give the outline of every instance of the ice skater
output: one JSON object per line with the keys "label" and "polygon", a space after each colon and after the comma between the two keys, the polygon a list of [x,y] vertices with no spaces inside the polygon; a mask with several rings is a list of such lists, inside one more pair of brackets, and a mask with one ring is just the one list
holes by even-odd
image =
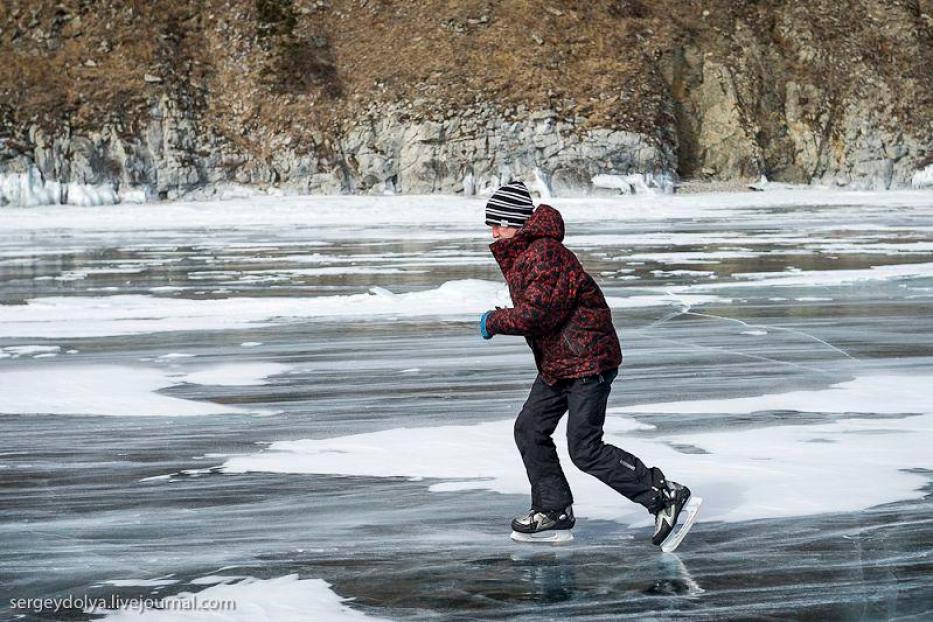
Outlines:
{"label": "ice skater", "polygon": [[659,467],[648,467],[637,457],[602,440],[607,398],[622,361],[621,348],[604,295],[592,277],[585,272],[576,256],[562,244],[565,230],[560,212],[544,204],[535,208],[526,186],[518,181],[499,187],[486,204],[485,215],[495,241],[489,246],[509,286],[513,307],[488,311],[481,315],[480,331],[485,340],[497,335],[524,335],[532,350],[539,374],[514,425],[514,436],[531,485],[531,510],[512,519],[513,540],[559,542],[572,540],[571,530],[575,523],[572,493],[560,465],[552,435],[561,417],[568,411],[567,440],[570,458],[579,469],[594,476],[631,501],[643,505],[656,518],[652,542],[666,550],[675,549],[694,519],[700,500],[694,499],[675,533],[675,529],[692,494],[686,486],[667,480]]}

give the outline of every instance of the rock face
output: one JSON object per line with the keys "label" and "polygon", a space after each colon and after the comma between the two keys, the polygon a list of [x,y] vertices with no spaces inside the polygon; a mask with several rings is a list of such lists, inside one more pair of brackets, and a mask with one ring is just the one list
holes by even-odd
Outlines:
{"label": "rock face", "polygon": [[546,111],[529,114],[524,121],[507,121],[488,111],[483,115],[437,121],[403,122],[398,115],[391,114],[352,128],[339,144],[340,161],[336,163],[344,175],[341,188],[354,193],[393,190],[405,193],[486,193],[513,178],[537,182],[542,192],[570,193],[590,191],[592,176],[601,173],[628,173],[648,171],[672,171],[677,163],[671,151],[636,133],[601,128],[582,130]]}
{"label": "rock face", "polygon": [[[31,175],[26,182],[45,191],[38,201],[70,203],[66,188],[43,180],[61,180],[85,186],[110,188],[114,197],[135,196],[142,190],[147,199],[207,198],[229,196],[249,186],[257,189],[312,194],[357,193],[486,193],[514,178],[526,180],[542,194],[572,194],[593,192],[591,180],[597,174],[673,173],[677,161],[671,149],[636,133],[601,128],[581,129],[573,123],[558,120],[555,113],[546,111],[529,114],[526,121],[509,121],[488,110],[484,114],[460,118],[412,121],[400,109],[370,114],[319,151],[300,152],[283,147],[267,162],[241,155],[223,138],[201,132],[194,120],[185,116],[165,98],[151,109],[151,120],[140,138],[121,139],[111,128],[87,136],[50,138],[36,128],[29,134],[34,147],[16,153],[9,144],[0,171],[7,174]],[[9,189],[1,194],[7,203],[27,202]]]}
{"label": "rock face", "polygon": [[723,64],[704,60],[698,51],[688,49],[669,71],[673,95],[678,100],[679,122],[679,169],[684,175],[726,179],[766,175],[794,182],[877,190],[909,186],[912,175],[933,150],[933,135],[911,134],[887,125],[898,116],[883,102],[855,99],[839,104],[822,103],[825,93],[815,85],[779,80],[779,76],[769,75],[773,85],[763,92],[751,91],[740,76]]}
{"label": "rock face", "polygon": [[933,73],[920,65],[930,61],[931,33],[930,3],[851,3],[823,6],[817,1],[813,7],[759,4],[758,12],[732,10],[704,11],[701,20],[712,29],[668,53],[660,64],[674,101],[678,141],[678,170],[686,177],[702,176],[719,179],[762,175],[783,181],[869,189],[884,189],[909,186],[914,173],[933,157]]}
{"label": "rock face", "polygon": [[[555,7],[543,0],[520,3],[402,3],[313,0],[210,0],[198,8],[179,0],[157,3],[8,0],[0,19],[0,204],[71,203],[220,197],[249,192],[326,193],[483,193],[512,178],[521,178],[544,194],[606,193],[645,187],[639,179],[759,180],[873,189],[909,187],[933,159],[933,0],[813,0],[808,3],[766,0],[751,3],[605,0]],[[517,36],[528,45],[501,46]]]}

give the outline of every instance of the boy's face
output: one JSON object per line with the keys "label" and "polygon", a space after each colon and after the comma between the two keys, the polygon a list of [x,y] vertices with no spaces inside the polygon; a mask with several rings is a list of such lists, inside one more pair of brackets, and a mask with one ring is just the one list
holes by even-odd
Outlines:
{"label": "boy's face", "polygon": [[500,239],[510,239],[518,232],[519,228],[502,226],[496,225],[492,225],[492,237],[497,240]]}

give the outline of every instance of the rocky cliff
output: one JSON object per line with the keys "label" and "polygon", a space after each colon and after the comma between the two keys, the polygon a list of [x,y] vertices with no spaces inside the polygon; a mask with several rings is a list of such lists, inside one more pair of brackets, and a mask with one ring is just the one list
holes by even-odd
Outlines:
{"label": "rocky cliff", "polygon": [[0,203],[134,200],[216,195],[251,188],[269,191],[324,193],[439,192],[478,193],[514,177],[536,183],[541,193],[593,193],[593,176],[642,174],[648,184],[678,178],[727,180],[766,177],[779,181],[873,188],[903,187],[933,159],[933,0],[869,1],[699,1],[369,0],[127,0],[4,0],[0,16]]}

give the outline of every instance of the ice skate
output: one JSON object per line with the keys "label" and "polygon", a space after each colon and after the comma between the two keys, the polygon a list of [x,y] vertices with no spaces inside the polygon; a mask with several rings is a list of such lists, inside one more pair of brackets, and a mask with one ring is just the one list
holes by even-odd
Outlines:
{"label": "ice skate", "polygon": [[558,544],[573,541],[572,529],[575,523],[572,506],[568,506],[565,510],[539,511],[532,509],[526,514],[515,517],[511,522],[512,530],[511,538],[517,542]]}
{"label": "ice skate", "polygon": [[655,531],[652,539],[652,543],[661,547],[663,552],[672,552],[677,548],[689,531],[695,521],[702,499],[691,495],[689,488],[678,483],[666,480],[660,469],[653,467],[652,472],[654,484],[664,499],[665,505],[655,513]]}

